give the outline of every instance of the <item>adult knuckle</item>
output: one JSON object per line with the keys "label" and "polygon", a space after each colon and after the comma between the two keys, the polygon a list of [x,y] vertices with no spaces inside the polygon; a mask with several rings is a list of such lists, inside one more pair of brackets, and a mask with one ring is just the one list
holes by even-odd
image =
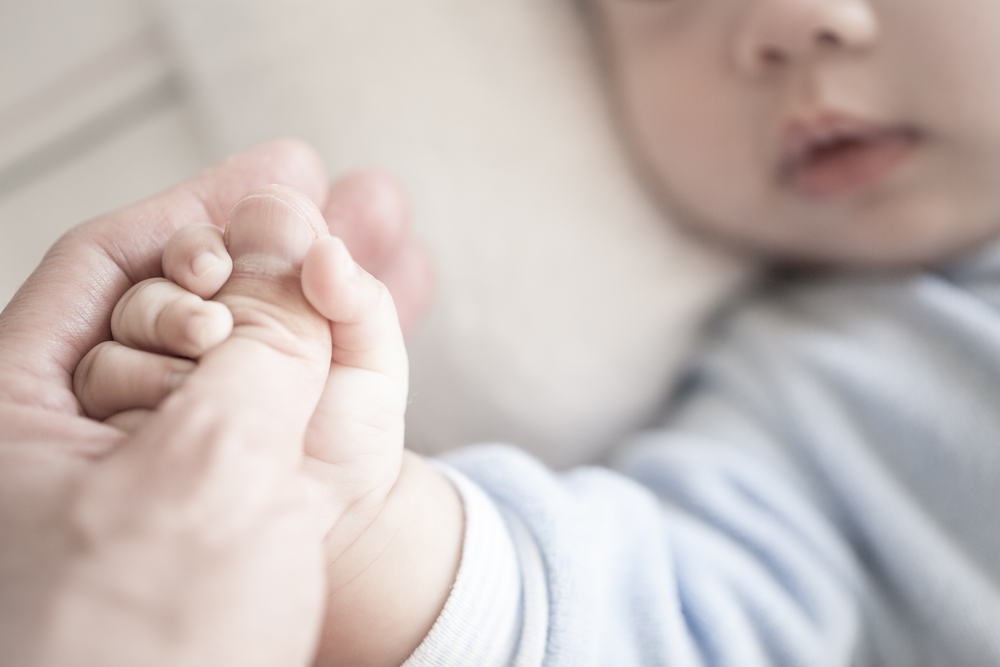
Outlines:
{"label": "adult knuckle", "polygon": [[97,416],[101,410],[98,399],[103,393],[100,386],[100,372],[102,367],[107,361],[108,355],[114,351],[115,343],[108,340],[99,344],[87,353],[75,369],[73,377],[73,388],[79,402],[85,414],[92,417]]}

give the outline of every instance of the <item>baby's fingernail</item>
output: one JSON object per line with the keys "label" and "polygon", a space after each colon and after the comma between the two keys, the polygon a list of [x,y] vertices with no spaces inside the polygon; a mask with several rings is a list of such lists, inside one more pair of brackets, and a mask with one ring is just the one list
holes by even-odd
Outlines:
{"label": "baby's fingernail", "polygon": [[218,268],[223,265],[223,260],[213,253],[209,251],[205,251],[194,258],[191,265],[193,273],[197,277],[201,277]]}

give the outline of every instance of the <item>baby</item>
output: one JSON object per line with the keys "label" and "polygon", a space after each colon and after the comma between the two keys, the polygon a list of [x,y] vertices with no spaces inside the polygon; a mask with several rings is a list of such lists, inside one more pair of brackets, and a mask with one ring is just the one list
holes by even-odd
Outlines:
{"label": "baby", "polygon": [[[195,359],[246,322],[237,304],[205,302],[233,271],[284,283],[290,309],[310,321],[329,320],[333,351],[327,391],[314,413],[305,449],[328,515],[329,606],[318,663],[437,665],[983,665],[1000,663],[1000,303],[1000,187],[1000,3],[976,0],[597,0],[590,6],[629,138],[650,182],[688,226],[798,269],[781,273],[721,316],[660,428],[621,445],[615,466],[556,475],[510,446],[482,446],[459,450],[433,465],[401,451],[407,362],[388,294],[356,266],[336,240],[314,232],[318,213],[301,194],[276,187],[253,193],[234,209],[230,225],[269,229],[264,252],[228,245],[214,228],[187,228],[172,238],[163,259],[165,279],[139,285],[120,302],[113,325],[119,352],[91,354],[78,369],[77,395],[91,414],[131,429],[175,387]],[[291,273],[267,270],[291,246],[302,248]],[[293,343],[316,328],[287,332]]]}

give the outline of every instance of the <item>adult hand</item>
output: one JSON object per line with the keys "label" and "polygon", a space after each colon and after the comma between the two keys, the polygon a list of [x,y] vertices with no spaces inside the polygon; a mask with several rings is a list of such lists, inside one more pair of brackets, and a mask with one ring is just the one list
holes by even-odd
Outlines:
{"label": "adult hand", "polygon": [[[344,197],[328,197],[322,169],[313,153],[296,143],[266,145],[226,161],[168,193],[81,226],[59,241],[0,317],[0,535],[0,664],[192,664],[233,665],[306,664],[312,657],[323,609],[321,536],[308,509],[298,471],[304,432],[323,387],[329,360],[295,361],[261,329],[228,341],[189,378],[155,419],[133,436],[83,417],[72,391],[72,374],[83,353],[107,338],[112,306],[132,284],[158,274],[163,243],[180,225],[207,221],[222,227],[238,197],[256,186],[277,182],[300,189],[327,211],[357,211]],[[378,233],[353,238],[357,255],[383,258],[407,244],[386,242],[395,232],[380,239]],[[388,274],[421,268],[412,253],[407,261],[385,260]]]}

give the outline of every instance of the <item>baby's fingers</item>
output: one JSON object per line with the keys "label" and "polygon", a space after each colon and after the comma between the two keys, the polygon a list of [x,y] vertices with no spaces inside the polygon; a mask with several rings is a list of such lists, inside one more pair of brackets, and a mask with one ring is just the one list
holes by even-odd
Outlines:
{"label": "baby's fingers", "polygon": [[407,364],[405,348],[393,300],[385,286],[364,270],[353,260],[342,241],[335,237],[324,237],[315,242],[306,256],[302,270],[302,284],[305,295],[314,308],[333,323],[333,362],[345,366],[372,371],[391,377],[404,380],[407,376]]}
{"label": "baby's fingers", "polygon": [[[306,453],[339,471],[334,488],[384,489],[392,486],[402,455],[408,369],[405,346],[392,298],[385,286],[354,262],[343,243],[337,237],[324,237],[314,242],[305,258],[301,276],[303,291],[312,306],[331,322],[332,344],[332,363],[321,400],[313,414],[306,440]],[[334,513],[345,511],[343,507],[335,507]]]}
{"label": "baby's fingers", "polygon": [[112,341],[100,344],[91,350],[78,365],[73,378],[74,390],[83,410],[89,417],[102,420],[121,412],[139,409],[153,409],[174,390],[195,366],[193,361],[135,350]]}
{"label": "baby's fingers", "polygon": [[216,294],[232,273],[233,262],[225,246],[222,229],[210,224],[193,224],[181,228],[172,235],[164,249],[162,266],[165,277],[204,299],[208,299]]}
{"label": "baby's fingers", "polygon": [[141,282],[128,291],[117,304],[112,316],[111,327],[114,340],[126,346],[148,352],[193,358],[197,358],[229,336],[233,327],[232,313],[221,303],[206,301],[166,279],[155,278]]}

